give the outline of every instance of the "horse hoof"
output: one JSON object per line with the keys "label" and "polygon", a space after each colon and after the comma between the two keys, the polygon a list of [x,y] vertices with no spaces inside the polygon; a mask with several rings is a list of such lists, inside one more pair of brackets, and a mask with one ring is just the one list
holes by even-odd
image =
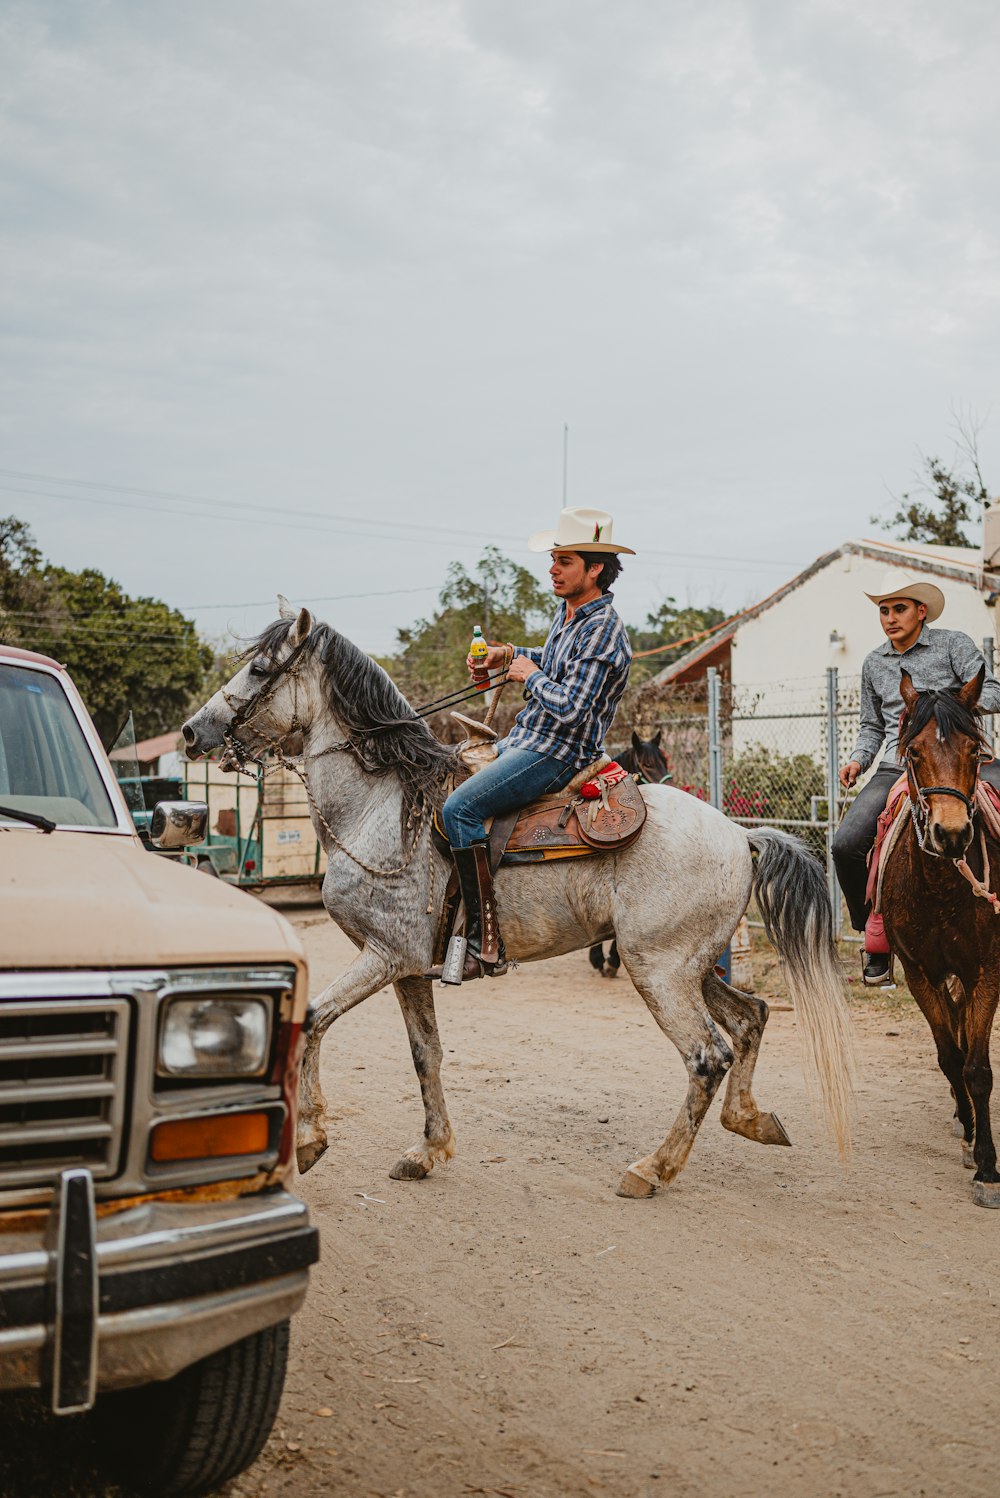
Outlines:
{"label": "horse hoof", "polygon": [[976,1169],[976,1163],[974,1153],[974,1144],[970,1144],[963,1138],[961,1147],[962,1151],[962,1163],[965,1169]]}
{"label": "horse hoof", "polygon": [[606,964],[603,970],[603,977],[607,979],[616,979],[619,973],[619,969]]}
{"label": "horse hoof", "polygon": [[394,1180],[417,1180],[424,1179],[429,1173],[427,1166],[408,1155],[403,1155],[391,1169],[389,1173],[390,1178]]}
{"label": "horse hoof", "polygon": [[983,1182],[974,1180],[972,1187],[972,1197],[974,1204],[985,1208],[1000,1209],[1000,1182]]}
{"label": "horse hoof", "polygon": [[621,1197],[635,1199],[642,1199],[650,1197],[654,1194],[657,1188],[658,1182],[649,1180],[644,1174],[639,1174],[635,1168],[630,1168],[623,1176],[617,1189],[617,1194]]}
{"label": "horse hoof", "polygon": [[296,1155],[298,1170],[301,1175],[305,1175],[313,1167],[326,1151],[328,1147],[327,1140],[323,1138],[318,1140],[312,1140],[296,1146]]}
{"label": "horse hoof", "polygon": [[951,1132],[953,1137],[964,1139],[964,1128],[959,1118],[955,1116],[952,1121],[951,1126]]}
{"label": "horse hoof", "polygon": [[790,1147],[792,1142],[776,1114],[772,1113],[760,1113],[751,1119],[728,1121],[723,1116],[722,1123],[726,1129],[760,1144]]}

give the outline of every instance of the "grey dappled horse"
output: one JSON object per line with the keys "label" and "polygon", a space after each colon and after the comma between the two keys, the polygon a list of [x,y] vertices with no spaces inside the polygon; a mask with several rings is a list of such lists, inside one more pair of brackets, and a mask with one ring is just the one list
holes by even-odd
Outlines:
{"label": "grey dappled horse", "polygon": [[[623,1196],[647,1197],[682,1170],[714,1094],[729,1073],[721,1121],[726,1128],[764,1144],[789,1142],[775,1115],[757,1109],[751,1081],[768,1012],[765,1002],[732,989],[713,970],[753,892],[780,953],[830,1121],[842,1150],[850,1140],[850,1041],[844,991],[832,943],[830,909],[823,871],[799,841],[774,830],[745,831],[699,800],[664,785],[643,788],[649,816],[641,838],[624,852],[499,870],[496,885],[509,958],[524,962],[560,955],[615,937],[629,975],[660,1028],[677,1047],[689,1075],[685,1102],[662,1144],[627,1168],[618,1189]],[[234,678],[183,726],[187,753],[192,758],[224,747],[230,767],[293,743],[300,747],[314,823],[329,860],[322,893],[327,910],[360,950],[353,963],[315,998],[303,1065],[298,1143],[299,1168],[308,1170],[328,1147],[318,1061],[323,1035],[335,1019],[391,983],[400,1003],[424,1100],[425,1134],[390,1170],[395,1179],[420,1179],[454,1154],[455,1144],[441,1083],[441,1049],[429,969],[449,864],[433,847],[429,808],[444,797],[455,751],[434,738],[380,667],[335,630],[280,601],[283,617],[263,631]],[[484,980],[457,1001],[502,1003],[506,978]]]}

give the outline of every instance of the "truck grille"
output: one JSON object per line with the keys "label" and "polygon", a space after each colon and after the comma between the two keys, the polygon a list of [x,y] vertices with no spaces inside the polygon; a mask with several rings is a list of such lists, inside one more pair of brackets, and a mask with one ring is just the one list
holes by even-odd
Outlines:
{"label": "truck grille", "polygon": [[118,1167],[124,1115],[129,1006],[126,1000],[103,999],[55,1000],[0,1003],[0,1186],[46,1184],[69,1166],[86,1166],[98,1180],[113,1175]]}

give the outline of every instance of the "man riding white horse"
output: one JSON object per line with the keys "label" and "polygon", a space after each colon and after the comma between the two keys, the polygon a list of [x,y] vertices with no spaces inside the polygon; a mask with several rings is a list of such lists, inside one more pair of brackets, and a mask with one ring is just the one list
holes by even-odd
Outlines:
{"label": "man riding white horse", "polygon": [[[859,735],[849,762],[840,770],[841,785],[848,790],[874,762],[885,743],[885,752],[877,770],[856,798],[835,838],[832,855],[854,929],[864,933],[869,912],[867,858],[875,839],[878,821],[892,788],[905,769],[897,758],[900,718],[903,711],[900,677],[906,671],[917,691],[954,690],[973,680],[982,669],[985,674],[978,705],[985,714],[1000,711],[1000,685],[970,637],[961,631],[928,628],[943,612],[945,601],[940,587],[901,571],[887,572],[879,592],[865,595],[877,606],[886,642],[868,654],[862,668]],[[866,984],[874,987],[889,981],[890,953],[865,950],[862,973]],[[993,762],[982,767],[983,778],[1000,788],[1000,767]]]}
{"label": "man riding white horse", "polygon": [[551,553],[550,578],[560,605],[543,647],[491,644],[486,660],[468,660],[469,669],[504,670],[512,681],[524,683],[526,702],[507,737],[497,744],[498,757],[456,788],[443,805],[442,819],[451,847],[465,908],[467,949],[462,981],[506,972],[504,943],[499,927],[484,819],[516,810],[540,796],[562,789],[581,770],[597,761],[628,680],[632,652],[624,624],[613,606],[611,586],[621,572],[620,554],[635,555],[632,549],[612,542],[612,516],[595,508],[564,508],[557,529],[531,536],[530,550]]}

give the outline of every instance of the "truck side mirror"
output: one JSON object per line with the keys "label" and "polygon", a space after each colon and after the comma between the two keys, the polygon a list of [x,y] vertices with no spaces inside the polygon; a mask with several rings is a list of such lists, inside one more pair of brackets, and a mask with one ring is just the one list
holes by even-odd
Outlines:
{"label": "truck side mirror", "polygon": [[189,801],[165,801],[157,803],[151,817],[149,833],[152,845],[160,851],[170,851],[204,841],[208,828],[208,807],[206,803]]}

